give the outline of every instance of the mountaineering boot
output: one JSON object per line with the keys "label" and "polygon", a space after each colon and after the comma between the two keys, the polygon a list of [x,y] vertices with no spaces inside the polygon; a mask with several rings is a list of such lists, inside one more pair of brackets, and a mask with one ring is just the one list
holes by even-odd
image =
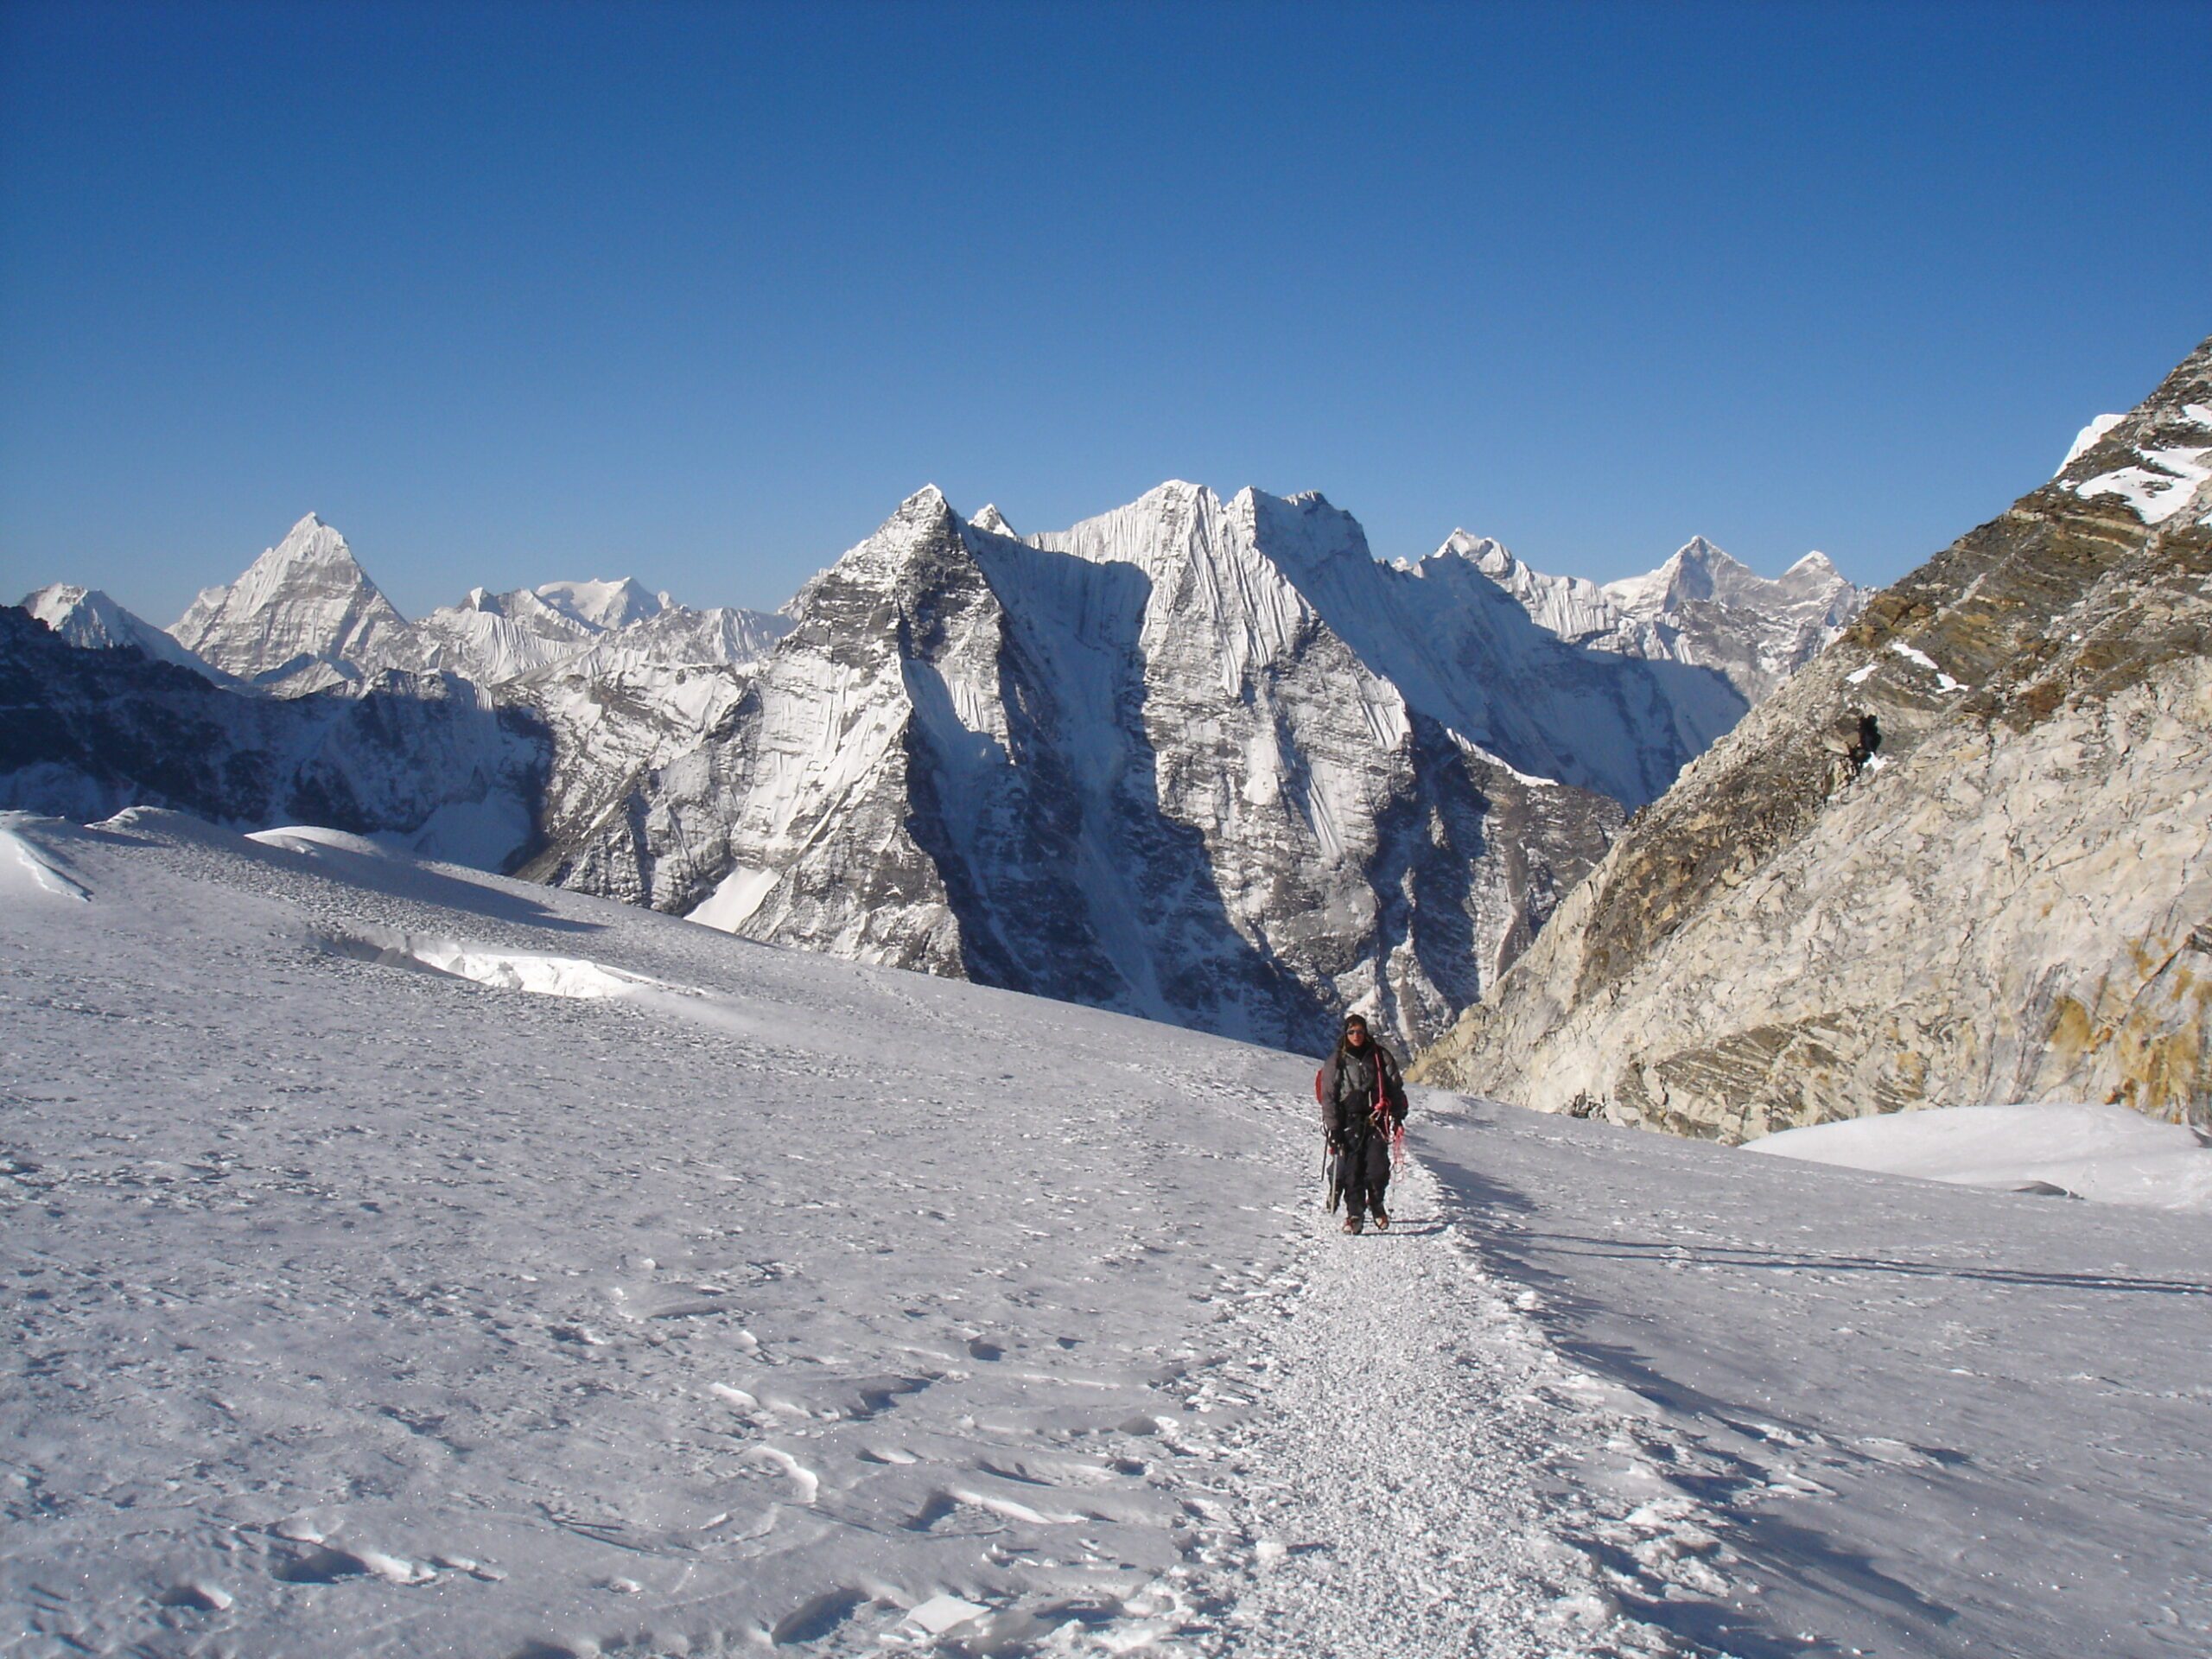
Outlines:
{"label": "mountaineering boot", "polygon": [[1390,1219],[1388,1214],[1379,1207],[1373,1211],[1373,1218],[1378,1230],[1387,1230],[1390,1224]]}
{"label": "mountaineering boot", "polygon": [[1363,1227],[1362,1219],[1357,1216],[1347,1216],[1342,1225],[1342,1230],[1344,1233],[1356,1235],[1361,1233]]}

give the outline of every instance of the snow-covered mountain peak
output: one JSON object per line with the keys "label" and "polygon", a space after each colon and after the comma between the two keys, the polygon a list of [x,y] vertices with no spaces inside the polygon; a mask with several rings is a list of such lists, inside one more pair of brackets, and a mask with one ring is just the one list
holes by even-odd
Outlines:
{"label": "snow-covered mountain peak", "polygon": [[969,521],[975,529],[988,534],[1001,536],[1012,539],[1020,539],[1018,534],[995,504],[987,504]]}
{"label": "snow-covered mountain peak", "polygon": [[365,574],[340,532],[311,512],[296,523],[282,541],[264,552],[233,584],[204,590],[169,632],[180,644],[222,671],[240,678],[290,689],[361,677],[362,664],[377,661],[383,648],[405,632],[407,624]]}
{"label": "snow-covered mountain peak", "polygon": [[870,535],[810,580],[780,614],[804,627],[825,594],[830,596],[830,610],[842,614],[855,588],[880,594],[910,590],[946,558],[966,558],[963,522],[938,486],[930,483],[906,498]]}
{"label": "snow-covered mountain peak", "polygon": [[114,603],[104,593],[73,584],[53,583],[26,594],[20,606],[40,620],[56,629],[57,620],[83,608],[95,616]]}
{"label": "snow-covered mountain peak", "polygon": [[1518,565],[1518,561],[1503,544],[1489,537],[1479,536],[1456,527],[1433,553],[1421,562],[1424,565],[1431,559],[1460,559],[1471,563],[1497,581],[1510,574]]}
{"label": "snow-covered mountain peak", "polygon": [[533,593],[552,609],[596,632],[621,628],[658,614],[668,607],[668,595],[650,591],[632,578],[626,577],[612,581],[555,582],[539,585]]}
{"label": "snow-covered mountain peak", "polygon": [[1713,601],[1764,613],[1786,598],[1783,582],[1763,577],[1700,535],[1693,537],[1657,569],[1644,575],[1605,584],[1603,591],[1631,616],[1649,620],[1677,611],[1694,601]]}
{"label": "snow-covered mountain peak", "polygon": [[265,551],[257,563],[283,564],[296,563],[348,564],[359,568],[342,534],[311,511],[294,524],[279,543]]}
{"label": "snow-covered mountain peak", "polygon": [[135,648],[151,658],[181,666],[219,683],[227,677],[166,634],[132,613],[100,590],[57,582],[32,592],[22,601],[22,608],[70,645],[86,649]]}
{"label": "snow-covered mountain peak", "polygon": [[2064,472],[2126,418],[2126,413],[2107,413],[2097,416],[2077,433],[2054,476]]}
{"label": "snow-covered mountain peak", "polygon": [[1376,564],[1363,528],[1353,516],[1332,505],[1318,492],[1305,492],[1281,498],[1247,486],[1230,504],[1229,513],[1245,527],[1258,551],[1295,581],[1303,581],[1328,565],[1343,560],[1359,569]]}

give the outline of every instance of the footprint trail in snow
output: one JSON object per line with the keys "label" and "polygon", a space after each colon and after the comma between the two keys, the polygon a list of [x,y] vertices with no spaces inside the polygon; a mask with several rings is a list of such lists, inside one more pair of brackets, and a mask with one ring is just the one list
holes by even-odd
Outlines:
{"label": "footprint trail in snow", "polygon": [[340,836],[238,837],[167,814],[135,812],[99,830],[10,820],[38,870],[0,887],[0,989],[10,1107],[0,1200],[10,1258],[0,1291],[0,1598],[29,1654],[760,1654],[1567,1655],[1652,1647],[1586,1542],[1635,1507],[1571,1479],[1620,1432],[1478,1267],[1418,1166],[1402,1181],[1399,1230],[1352,1240],[1324,1230],[1312,1166],[1311,1062],[1092,1011],[758,946],[625,906],[386,857]]}

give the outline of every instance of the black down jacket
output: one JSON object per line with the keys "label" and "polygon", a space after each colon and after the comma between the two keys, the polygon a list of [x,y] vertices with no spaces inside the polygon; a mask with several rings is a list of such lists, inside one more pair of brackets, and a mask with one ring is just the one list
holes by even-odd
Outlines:
{"label": "black down jacket", "polygon": [[1325,1136],[1333,1142],[1345,1139],[1347,1132],[1364,1133],[1379,1101],[1393,1122],[1403,1122],[1407,1111],[1407,1098],[1398,1063],[1389,1050],[1371,1037],[1365,1045],[1357,1050],[1340,1041],[1324,1065],[1317,1079]]}

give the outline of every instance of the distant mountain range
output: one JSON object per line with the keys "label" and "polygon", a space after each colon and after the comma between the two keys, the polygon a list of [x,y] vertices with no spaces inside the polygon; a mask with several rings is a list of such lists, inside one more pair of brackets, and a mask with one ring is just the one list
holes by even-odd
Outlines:
{"label": "distant mountain range", "polygon": [[[310,514],[231,584],[203,591],[172,630],[156,631],[96,591],[52,586],[25,603],[62,641],[107,652],[96,673],[16,632],[0,639],[0,665],[62,722],[0,754],[0,803],[86,816],[143,799],[252,827],[289,817],[395,838],[419,850],[647,904],[757,938],[984,981],[1274,1043],[1308,1043],[1355,1007],[1415,1042],[1437,1033],[1521,952],[1621,824],[1852,618],[1865,597],[1816,554],[1770,582],[1697,538],[1648,576],[1602,588],[1531,570],[1496,543],[1458,533],[1419,563],[1376,562],[1356,521],[1318,496],[1231,498],[1177,481],[1067,531],[1019,537],[994,507],[963,519],[932,489],[916,495],[778,613],[689,610],[626,579],[486,592],[410,623],[388,602],[336,531]],[[180,743],[205,751],[209,769],[149,765]],[[329,737],[362,724],[414,736],[370,746]],[[192,736],[166,728],[162,710],[190,708]],[[395,722],[408,702],[450,715]]]}

